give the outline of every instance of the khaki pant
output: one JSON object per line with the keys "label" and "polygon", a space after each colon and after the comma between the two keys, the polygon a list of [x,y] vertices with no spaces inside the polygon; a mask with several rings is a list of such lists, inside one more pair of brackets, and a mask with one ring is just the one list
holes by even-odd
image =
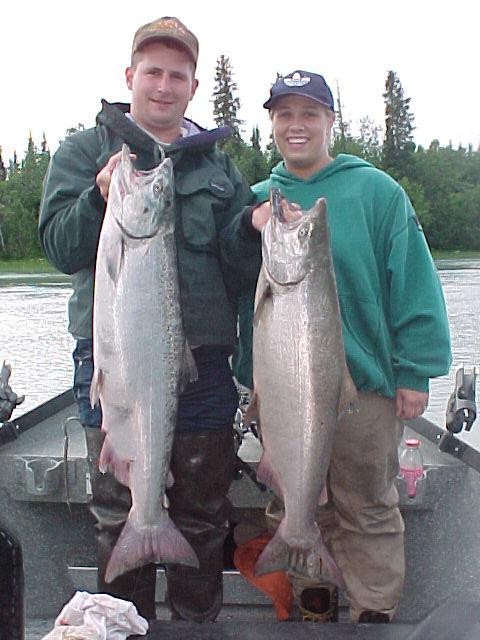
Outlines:
{"label": "khaki pant", "polygon": [[[395,417],[395,401],[372,393],[359,394],[360,408],[358,413],[348,415],[338,423],[327,482],[329,498],[328,504],[319,508],[317,520],[322,530],[322,534],[344,577],[352,622],[357,622],[361,612],[365,610],[381,611],[392,617],[402,593],[405,569],[404,560],[403,522],[398,506],[398,494],[393,482],[398,472],[398,448],[403,432],[403,422]],[[275,528],[283,516],[282,504],[276,499],[267,508],[268,525]],[[317,585],[304,576],[292,573],[291,578],[295,595],[299,595],[304,588]]]}

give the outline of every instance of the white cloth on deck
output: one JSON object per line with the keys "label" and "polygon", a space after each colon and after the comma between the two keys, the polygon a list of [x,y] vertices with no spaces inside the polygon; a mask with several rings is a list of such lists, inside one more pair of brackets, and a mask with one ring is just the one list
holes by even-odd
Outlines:
{"label": "white cloth on deck", "polygon": [[124,640],[132,634],[145,635],[148,630],[148,622],[139,615],[133,603],[125,600],[119,599],[103,593],[93,594],[86,592],[77,591],[70,601],[66,604],[55,621],[53,630],[48,633],[42,640]]}

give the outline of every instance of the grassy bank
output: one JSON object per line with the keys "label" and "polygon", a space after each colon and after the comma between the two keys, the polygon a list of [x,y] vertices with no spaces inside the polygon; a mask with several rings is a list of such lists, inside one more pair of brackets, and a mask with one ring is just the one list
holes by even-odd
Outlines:
{"label": "grassy bank", "polygon": [[[55,273],[57,272],[45,258],[30,258],[32,259],[12,260],[0,260],[0,273],[10,272],[13,273]],[[480,251],[461,251],[457,250],[447,251],[435,251],[434,249],[433,254],[434,259],[455,259],[459,260],[468,259],[480,259]]]}
{"label": "grassy bank", "polygon": [[456,259],[460,260],[467,259],[480,259],[480,251],[462,251],[458,250],[444,251],[439,251],[433,250],[432,253],[434,259]]}
{"label": "grassy bank", "polygon": [[19,260],[0,260],[0,272],[7,273],[5,272],[16,273],[58,273],[45,258],[26,258]]}

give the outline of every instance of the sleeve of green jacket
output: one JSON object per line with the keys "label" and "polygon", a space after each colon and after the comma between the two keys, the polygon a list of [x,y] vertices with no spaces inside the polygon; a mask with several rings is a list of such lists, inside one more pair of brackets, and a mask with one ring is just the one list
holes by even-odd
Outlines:
{"label": "sleeve of green jacket", "polygon": [[440,376],[448,373],[452,358],[449,327],[444,298],[439,278],[422,229],[410,202],[404,190],[400,188],[391,205],[394,221],[390,231],[387,258],[387,270],[389,281],[389,294],[390,324],[393,340],[392,361],[397,388],[405,388],[428,392],[429,378]]}
{"label": "sleeve of green jacket", "polygon": [[76,133],[64,141],[52,158],[45,179],[39,219],[39,233],[41,245],[48,259],[56,268],[65,273],[71,274],[94,264],[100,230],[105,209],[105,203],[95,182],[100,167],[96,165],[98,144],[94,130]]}
{"label": "sleeve of green jacket", "polygon": [[234,164],[227,157],[228,173],[235,190],[235,196],[232,202],[231,211],[231,216],[228,222],[220,231],[219,235],[220,249],[222,260],[236,272],[241,274],[244,279],[256,281],[261,265],[261,235],[251,225],[252,208],[256,201],[255,195],[250,189]]}

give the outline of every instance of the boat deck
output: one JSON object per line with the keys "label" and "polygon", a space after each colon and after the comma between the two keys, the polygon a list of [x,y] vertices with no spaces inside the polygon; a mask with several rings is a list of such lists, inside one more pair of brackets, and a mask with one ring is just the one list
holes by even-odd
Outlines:
{"label": "boat deck", "polygon": [[[341,595],[341,622],[336,625],[318,625],[296,622],[276,623],[272,606],[265,596],[248,584],[232,566],[225,567],[224,579],[225,605],[215,625],[192,625],[170,621],[165,605],[165,581],[162,569],[157,572],[157,600],[159,621],[153,623],[148,638],[192,639],[245,638],[249,640],[283,640],[283,636],[335,638],[421,639],[428,640],[430,636],[413,636],[429,614],[448,602],[476,602],[472,612],[480,612],[480,473],[454,457],[440,452],[427,438],[420,435],[427,476],[422,480],[416,499],[408,499],[402,480],[398,484],[406,530],[406,583],[394,625],[350,625],[347,620],[345,598]],[[63,462],[63,421],[75,413],[68,394],[53,405],[25,415],[19,422],[36,425],[0,449],[0,499],[4,524],[20,539],[24,554],[28,624],[26,640],[39,640],[52,628],[54,619],[76,590],[96,591],[95,547],[91,517],[87,506],[90,496],[83,431],[78,423],[72,421],[69,426],[70,439],[67,469]],[[252,509],[263,509],[269,495],[259,491],[245,473],[232,484],[231,496],[237,517]],[[258,444],[252,436],[246,437],[240,452],[244,460],[254,463],[258,458]],[[470,640],[469,635],[460,635],[461,623],[469,624],[473,618],[464,616],[455,622],[457,631],[449,636],[436,635],[434,639]],[[66,503],[65,474],[69,484],[70,512]],[[452,610],[447,608],[446,620],[455,620]],[[480,639],[480,625],[475,634],[475,640]],[[446,627],[445,620],[439,625],[440,631]]]}
{"label": "boat deck", "polygon": [[[321,624],[298,622],[286,622],[282,623],[267,621],[252,608],[250,610],[250,619],[240,618],[240,625],[237,613],[224,610],[216,623],[199,624],[161,620],[152,621],[147,636],[131,636],[148,640],[292,640],[378,640],[453,640],[477,640],[480,636],[480,602],[463,599],[462,601],[448,600],[434,610],[419,624],[397,623],[386,625],[352,625],[347,623],[329,624]],[[25,640],[39,640],[53,627],[53,620],[37,620],[29,622]]]}

